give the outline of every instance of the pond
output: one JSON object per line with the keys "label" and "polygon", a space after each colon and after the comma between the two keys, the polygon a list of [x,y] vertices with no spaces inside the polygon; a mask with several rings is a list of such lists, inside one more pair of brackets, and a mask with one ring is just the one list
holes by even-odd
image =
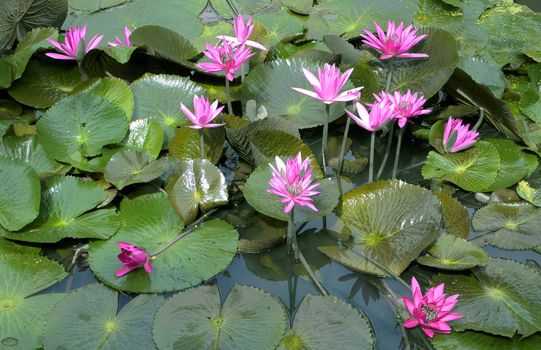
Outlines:
{"label": "pond", "polygon": [[[136,349],[442,349],[535,348],[541,346],[541,171],[539,167],[541,47],[534,38],[541,34],[541,16],[520,3],[538,12],[536,1],[503,2],[439,0],[371,1],[334,0],[324,1],[158,1],[154,6],[141,0],[98,2],[72,0],[34,4],[0,35],[0,175],[0,349],[97,349],[130,347]],[[459,293],[455,319],[434,324],[447,313],[440,308],[445,298],[431,304],[435,286],[442,282],[448,296]],[[237,13],[254,18],[255,28],[241,44],[230,23]],[[414,277],[425,294],[419,315],[409,310],[401,297],[413,298]],[[377,30],[387,31],[391,50],[358,35]],[[414,25],[418,32],[409,35],[387,25],[387,19]],[[397,44],[399,35],[421,36],[415,45]],[[308,177],[317,193],[301,195],[310,186],[291,177]],[[278,177],[287,196],[269,192]],[[32,18],[32,13],[50,13],[49,18]],[[313,171],[300,165],[306,156]],[[126,242],[129,248],[120,250],[117,242]],[[70,47],[69,39],[82,45]]]}

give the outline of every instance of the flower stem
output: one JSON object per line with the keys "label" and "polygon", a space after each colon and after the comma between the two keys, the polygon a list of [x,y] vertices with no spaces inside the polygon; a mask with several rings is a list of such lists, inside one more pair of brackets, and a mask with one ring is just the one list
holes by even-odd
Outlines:
{"label": "flower stem", "polygon": [[325,176],[327,174],[326,169],[327,169],[326,164],[326,152],[328,141],[329,122],[330,116],[330,106],[331,105],[327,104],[325,105],[326,109],[326,117],[323,128],[322,142],[321,149],[321,160],[323,168],[323,172]]}
{"label": "flower stem", "polygon": [[203,129],[199,129],[200,145],[201,158],[202,160],[205,159],[205,149],[204,134]]}
{"label": "flower stem", "polygon": [[401,149],[401,147],[403,136],[407,127],[407,123],[403,128],[401,128],[399,133],[398,136],[397,145],[396,149],[394,162],[392,174],[392,179],[395,179],[397,174]]}
{"label": "flower stem", "polygon": [[197,229],[199,224],[206,220],[209,217],[215,213],[219,209],[215,208],[209,211],[202,216],[198,219],[189,225],[174,238],[164,246],[155,252],[150,255],[152,261],[160,254],[169,248],[181,239],[187,236]]}
{"label": "flower stem", "polygon": [[288,226],[286,239],[287,243],[287,248],[288,254],[294,253],[293,254],[295,263],[299,260],[299,251],[297,243],[297,236],[295,231],[294,222],[294,208],[293,207],[289,214],[288,222]]}
{"label": "flower stem", "polygon": [[478,130],[481,125],[482,125],[484,118],[484,110],[481,109],[480,111],[479,118],[475,125],[473,126],[472,130]]}
{"label": "flower stem", "polygon": [[232,105],[231,101],[230,84],[228,79],[226,77],[225,82],[226,96],[227,102],[228,114],[232,115],[233,113]]}
{"label": "flower stem", "polygon": [[89,77],[86,71],[83,66],[82,62],[82,58],[80,61],[78,58],[77,62],[78,68],[79,70],[83,81],[87,81],[89,78]]}
{"label": "flower stem", "polygon": [[241,83],[244,83],[245,72],[244,65],[243,63],[240,68],[241,72]]}
{"label": "flower stem", "polygon": [[[376,180],[378,180],[381,176],[388,160],[391,146],[392,145],[392,141],[394,129],[394,123],[395,122],[391,121],[391,128],[389,132],[388,133],[388,138],[386,147],[384,157],[381,164],[377,174],[376,176]],[[391,61],[387,76],[385,88],[385,92],[389,92],[390,87],[394,70],[394,66],[392,65],[392,61]]]}
{"label": "flower stem", "polygon": [[371,134],[370,145],[370,150],[369,169],[369,177],[368,182],[371,183],[373,182],[374,168],[374,158],[375,140],[375,136],[376,132],[374,130]]}
{"label": "flower stem", "polygon": [[351,119],[349,116],[346,116],[347,119],[346,122],[343,138],[340,151],[339,162],[338,176],[340,176],[342,171],[344,159],[346,143],[347,143],[348,136]]}
{"label": "flower stem", "polygon": [[323,296],[328,296],[329,294],[328,293],[318,278],[313,271],[311,267],[306,260],[302,252],[299,252],[299,258],[303,266],[308,273],[310,277]]}

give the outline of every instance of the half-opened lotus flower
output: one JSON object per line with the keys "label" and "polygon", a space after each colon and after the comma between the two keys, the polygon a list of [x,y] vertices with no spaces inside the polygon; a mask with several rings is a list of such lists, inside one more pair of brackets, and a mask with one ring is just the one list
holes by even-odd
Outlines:
{"label": "half-opened lotus flower", "polygon": [[429,56],[424,53],[407,53],[411,48],[422,40],[428,36],[425,34],[421,35],[417,35],[417,31],[411,24],[405,28],[402,22],[397,26],[393,20],[388,22],[386,33],[377,23],[373,23],[377,32],[377,36],[367,29],[364,30],[365,34],[361,34],[364,43],[380,52],[380,59],[385,60],[393,57],[410,58],[425,58]]}
{"label": "half-opened lotus flower", "polygon": [[235,18],[233,22],[233,26],[235,37],[224,35],[218,36],[219,39],[226,40],[234,46],[246,45],[251,47],[265,51],[267,50],[263,45],[257,42],[250,40],[248,40],[254,29],[254,24],[252,23],[252,19],[251,15],[246,23],[242,15],[240,15]]}
{"label": "half-opened lotus flower", "polygon": [[447,322],[461,318],[462,314],[451,312],[451,311],[458,301],[458,293],[447,298],[444,292],[445,285],[443,283],[434,288],[430,288],[423,296],[419,285],[415,277],[412,277],[411,285],[412,291],[413,301],[407,296],[402,297],[406,307],[411,317],[404,322],[404,327],[408,328],[421,327],[422,331],[431,339],[436,333],[447,334],[451,333],[451,328]]}
{"label": "half-opened lotus flower", "polygon": [[133,46],[133,45],[130,40],[131,32],[128,26],[124,26],[124,42],[117,36],[114,37],[116,41],[106,43],[113,47],[121,46],[124,47],[129,47]]}
{"label": "half-opened lotus flower", "polygon": [[382,126],[393,118],[395,114],[395,110],[393,105],[387,100],[380,100],[378,103],[377,101],[373,104],[371,104],[371,108],[370,112],[359,102],[356,103],[357,115],[354,114],[346,109],[346,113],[361,127],[371,132],[374,132],[380,129]]}
{"label": "half-opened lotus flower", "polygon": [[87,26],[85,25],[80,28],[78,26],[72,27],[70,26],[65,35],[65,43],[60,43],[50,38],[46,40],[53,45],[62,54],[56,53],[46,53],[46,56],[56,59],[65,60],[82,60],[85,54],[99,45],[104,35],[96,35],[86,44],[86,34]]}
{"label": "half-opened lotus flower", "polygon": [[150,257],[146,251],[130,243],[124,242],[117,242],[117,244],[121,250],[121,253],[116,256],[121,262],[123,266],[118,269],[116,273],[116,277],[121,277],[138,268],[143,267],[147,273],[151,273],[152,267],[150,261]]}
{"label": "half-opened lotus flower", "polygon": [[226,40],[222,40],[222,42],[215,46],[206,43],[206,50],[202,53],[212,61],[210,62],[203,62],[196,65],[208,73],[224,72],[228,81],[233,81],[235,72],[242,66],[242,64],[255,54],[251,52],[251,49],[244,44],[237,46],[230,44]]}
{"label": "half-opened lotus flower", "polygon": [[313,91],[295,87],[291,88],[296,91],[322,101],[326,104],[330,104],[341,101],[344,102],[360,99],[360,91],[363,87],[359,87],[341,92],[341,91],[353,71],[353,68],[348,70],[342,74],[339,68],[334,65],[325,64],[323,68],[318,67],[318,78],[311,72],[303,67],[303,71],[306,78],[312,86]]}
{"label": "half-opened lotus flower", "polygon": [[285,204],[284,212],[289,213],[296,206],[306,206],[317,213],[318,209],[314,206],[312,197],[321,194],[315,190],[319,187],[320,183],[313,183],[312,174],[314,167],[310,166],[310,158],[303,159],[300,151],[296,157],[288,158],[285,163],[277,156],[275,160],[276,166],[269,163],[273,176],[268,183],[270,187],[267,191],[277,196],[281,197],[281,202]]}
{"label": "half-opened lotus flower", "polygon": [[218,101],[215,101],[211,104],[209,100],[203,96],[200,97],[195,94],[193,100],[194,110],[193,114],[186,106],[181,103],[181,110],[186,116],[193,124],[186,127],[194,129],[212,128],[219,127],[226,124],[215,123],[211,123],[223,110],[224,106],[218,107]]}
{"label": "half-opened lotus flower", "polygon": [[468,148],[474,144],[477,140],[479,133],[475,130],[469,130],[469,125],[462,124],[462,121],[459,119],[454,120],[451,116],[445,126],[443,137],[443,144],[445,152],[450,153],[454,153]]}
{"label": "half-opened lotus flower", "polygon": [[382,92],[378,95],[374,95],[376,101],[388,100],[393,105],[395,110],[395,114],[393,118],[398,120],[398,124],[400,128],[404,127],[410,118],[425,114],[430,113],[432,109],[424,109],[424,105],[426,101],[423,96],[416,92],[412,94],[409,88],[406,93],[402,94],[399,90],[392,93]]}

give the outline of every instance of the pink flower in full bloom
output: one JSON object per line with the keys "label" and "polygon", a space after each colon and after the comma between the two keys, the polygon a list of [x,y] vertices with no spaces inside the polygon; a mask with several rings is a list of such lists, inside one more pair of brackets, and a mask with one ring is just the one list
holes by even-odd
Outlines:
{"label": "pink flower in full bloom", "polygon": [[323,68],[318,67],[318,78],[315,77],[313,73],[303,67],[304,75],[312,86],[314,91],[293,87],[292,89],[296,91],[322,101],[326,104],[331,104],[340,101],[344,102],[348,101],[357,100],[360,98],[360,91],[363,87],[359,87],[342,92],[340,91],[346,83],[353,71],[353,68],[348,70],[342,74],[339,68],[335,67],[334,63],[332,66],[326,63]]}
{"label": "pink flower in full bloom", "polygon": [[113,42],[108,42],[107,44],[113,47],[122,46],[129,47],[133,46],[133,45],[130,40],[131,32],[128,26],[125,26],[124,29],[124,36],[125,42],[122,42],[122,41],[119,37],[115,36],[115,41]]}
{"label": "pink flower in full bloom", "polygon": [[242,65],[242,64],[255,54],[251,52],[251,49],[244,44],[237,46],[229,44],[225,39],[220,44],[213,46],[206,44],[206,49],[203,53],[213,62],[206,62],[197,64],[198,67],[208,73],[223,72],[226,74],[226,78],[231,82],[234,78],[234,74]]}
{"label": "pink flower in full bloom", "polygon": [[84,54],[97,47],[103,38],[103,35],[95,35],[86,45],[86,32],[87,26],[85,25],[80,28],[78,26],[72,27],[70,26],[65,35],[65,43],[62,44],[52,39],[48,38],[47,41],[53,45],[58,50],[63,54],[55,53],[46,53],[46,56],[56,59],[65,60],[81,60]]}
{"label": "pink flower in full bloom", "polygon": [[474,144],[478,138],[479,134],[476,130],[469,130],[469,125],[462,124],[462,121],[459,119],[454,120],[451,116],[448,120],[445,127],[443,137],[443,143],[445,152],[450,153],[454,153],[468,148]]}
{"label": "pink flower in full bloom", "polygon": [[267,50],[263,45],[257,42],[250,40],[248,40],[254,29],[254,25],[252,22],[252,17],[250,16],[245,24],[244,16],[240,15],[235,18],[233,22],[233,26],[235,34],[235,37],[223,35],[218,37],[219,39],[228,41],[234,46],[245,45],[259,49],[265,51]]}
{"label": "pink flower in full bloom", "polygon": [[374,132],[380,129],[382,126],[393,118],[395,114],[394,107],[388,100],[382,100],[371,105],[371,109],[369,113],[361,103],[357,102],[356,105],[358,116],[345,109],[346,113],[361,127],[371,132]]}
{"label": "pink flower in full bloom", "polygon": [[427,291],[424,296],[416,279],[413,276],[411,284],[412,289],[413,301],[405,295],[402,298],[411,317],[404,322],[404,327],[409,328],[413,328],[419,326],[428,337],[432,338],[435,333],[448,334],[452,331],[447,322],[461,318],[462,314],[451,312],[457,302],[459,295],[457,294],[447,297],[444,291],[444,285],[443,283]]}
{"label": "pink flower in full bloom", "polygon": [[299,152],[296,157],[287,159],[286,164],[278,157],[275,158],[276,166],[269,163],[273,176],[268,183],[271,187],[267,191],[282,198],[281,202],[286,204],[283,212],[289,213],[295,205],[300,206],[306,206],[317,213],[318,209],[313,204],[312,196],[318,195],[321,193],[315,190],[321,185],[318,183],[312,183],[312,176],[313,166],[309,167],[311,158],[307,157],[303,162],[301,152]]}
{"label": "pink flower in full bloom", "polygon": [[153,270],[150,262],[150,258],[146,251],[132,244],[124,242],[117,242],[117,244],[121,250],[121,253],[116,256],[121,262],[123,266],[118,269],[116,273],[116,277],[121,277],[125,275],[135,269],[142,267],[144,267],[145,271],[149,273]]}
{"label": "pink flower in full bloom", "polygon": [[376,101],[387,100],[394,106],[396,112],[394,118],[398,120],[398,124],[400,128],[404,127],[410,118],[420,115],[430,113],[432,109],[423,109],[426,100],[416,92],[412,94],[409,89],[404,95],[400,91],[396,91],[393,93],[381,92],[380,95],[374,95]]}
{"label": "pink flower in full bloom", "polygon": [[369,46],[377,50],[381,53],[380,58],[382,60],[394,57],[409,58],[425,58],[429,55],[422,53],[407,53],[411,48],[422,40],[428,35],[425,34],[421,35],[417,35],[417,30],[413,28],[413,25],[410,25],[405,28],[402,22],[397,27],[393,21],[388,21],[387,30],[385,33],[377,23],[374,23],[377,33],[377,37],[370,31],[366,29],[364,30],[365,34],[361,34],[364,43]]}
{"label": "pink flower in full bloom", "polygon": [[200,97],[196,95],[194,95],[193,103],[194,107],[194,113],[191,112],[186,106],[181,103],[181,110],[186,116],[194,125],[187,126],[190,128],[195,129],[209,128],[220,127],[226,124],[209,123],[213,120],[220,114],[224,107],[225,106],[218,107],[218,101],[214,101],[211,105],[209,100],[203,96]]}

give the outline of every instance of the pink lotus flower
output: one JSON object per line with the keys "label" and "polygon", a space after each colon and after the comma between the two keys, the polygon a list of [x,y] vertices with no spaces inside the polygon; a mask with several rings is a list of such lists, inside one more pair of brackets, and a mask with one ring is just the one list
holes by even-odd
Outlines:
{"label": "pink lotus flower", "polygon": [[450,153],[454,153],[468,148],[474,144],[478,138],[479,134],[476,130],[469,130],[469,125],[464,125],[460,119],[454,120],[451,116],[447,122],[444,130],[443,139],[443,143],[445,152]]}
{"label": "pink lotus flower", "polygon": [[46,53],[46,56],[56,59],[65,60],[81,60],[84,54],[97,47],[103,38],[103,35],[95,35],[87,45],[86,42],[86,32],[87,26],[85,25],[80,28],[78,26],[72,27],[70,26],[65,35],[65,43],[63,44],[49,38],[46,40],[53,45],[58,50],[63,54],[53,53]]}
{"label": "pink lotus flower", "polygon": [[113,47],[121,46],[124,47],[129,47],[133,46],[133,45],[130,40],[131,32],[128,26],[124,26],[124,36],[125,42],[122,42],[122,41],[119,37],[115,36],[115,42],[108,42],[107,44]]}
{"label": "pink lotus flower", "polygon": [[203,53],[213,62],[206,62],[197,64],[198,67],[208,73],[225,72],[226,78],[231,82],[234,78],[234,74],[242,65],[246,61],[254,55],[249,47],[248,48],[243,44],[239,46],[230,45],[225,39],[220,44],[213,46],[206,44],[206,49]]}
{"label": "pink lotus flower", "polygon": [[295,205],[301,206],[306,206],[317,213],[318,209],[312,203],[313,199],[309,197],[321,194],[317,191],[313,191],[321,184],[318,183],[312,184],[312,172],[315,167],[309,167],[310,159],[308,156],[303,162],[301,152],[299,152],[296,157],[287,159],[285,164],[279,157],[275,157],[276,167],[269,163],[273,176],[268,183],[271,187],[267,191],[282,198],[281,202],[286,204],[283,212],[289,213]]}
{"label": "pink lotus flower", "polygon": [[339,68],[335,67],[334,63],[331,67],[327,62],[322,69],[318,66],[318,78],[315,77],[313,73],[303,67],[304,75],[312,86],[314,91],[293,87],[292,89],[296,91],[322,101],[326,104],[331,104],[340,101],[345,102],[359,99],[361,87],[356,88],[339,93],[340,91],[346,83],[348,79],[353,71],[353,68],[348,70],[342,74]]}
{"label": "pink lotus flower", "polygon": [[244,18],[241,14],[235,18],[233,22],[233,26],[235,34],[235,37],[223,35],[218,37],[219,39],[228,41],[230,43],[234,46],[244,45],[256,48],[265,51],[267,50],[263,45],[254,41],[248,40],[250,36],[254,29],[254,24],[252,24],[252,17],[249,17],[247,23],[245,23]]}
{"label": "pink lotus flower", "polygon": [[181,110],[194,125],[187,126],[190,128],[195,129],[209,128],[220,127],[226,124],[221,124],[209,123],[214,119],[220,114],[224,107],[225,106],[218,107],[218,101],[214,101],[211,105],[209,100],[203,96],[199,97],[195,94],[193,101],[195,115],[186,106],[181,103]]}
{"label": "pink lotus flower", "polygon": [[117,245],[121,248],[121,253],[116,256],[122,262],[123,266],[118,269],[116,273],[116,277],[121,277],[134,270],[141,267],[144,267],[145,271],[149,273],[153,270],[150,262],[150,258],[146,251],[132,244],[124,242],[117,242]]}
{"label": "pink lotus flower", "polygon": [[395,110],[393,105],[387,100],[382,100],[370,105],[371,107],[370,114],[366,109],[361,103],[357,102],[356,105],[358,116],[345,109],[346,113],[361,127],[369,131],[374,132],[378,130],[387,122],[393,118],[395,114]]}
{"label": "pink lotus flower", "polygon": [[461,318],[462,314],[450,312],[458,300],[459,295],[456,294],[446,298],[446,294],[444,294],[444,285],[443,283],[434,288],[429,289],[424,296],[416,279],[412,276],[411,288],[412,286],[413,303],[407,296],[403,296],[402,298],[408,311],[412,316],[404,322],[404,327],[409,328],[413,328],[419,326],[428,337],[432,338],[435,333],[448,334],[452,331],[447,322]]}
{"label": "pink lotus flower", "polygon": [[378,36],[377,38],[373,33],[366,29],[364,30],[365,34],[360,34],[363,39],[363,43],[381,52],[380,59],[388,59],[393,57],[412,58],[423,58],[430,57],[426,54],[422,53],[407,53],[411,48],[425,38],[426,34],[416,36],[417,30],[410,25],[404,29],[404,25],[401,21],[397,28],[394,21],[389,21],[387,27],[387,32],[383,32],[382,28],[376,23],[374,23]]}
{"label": "pink lotus flower", "polygon": [[396,112],[394,118],[398,120],[398,124],[400,128],[404,127],[410,118],[420,115],[430,113],[431,109],[423,109],[426,100],[416,92],[413,95],[409,89],[408,90],[405,95],[396,90],[393,94],[385,92],[381,92],[380,95],[373,95],[376,101],[388,100],[394,107]]}

